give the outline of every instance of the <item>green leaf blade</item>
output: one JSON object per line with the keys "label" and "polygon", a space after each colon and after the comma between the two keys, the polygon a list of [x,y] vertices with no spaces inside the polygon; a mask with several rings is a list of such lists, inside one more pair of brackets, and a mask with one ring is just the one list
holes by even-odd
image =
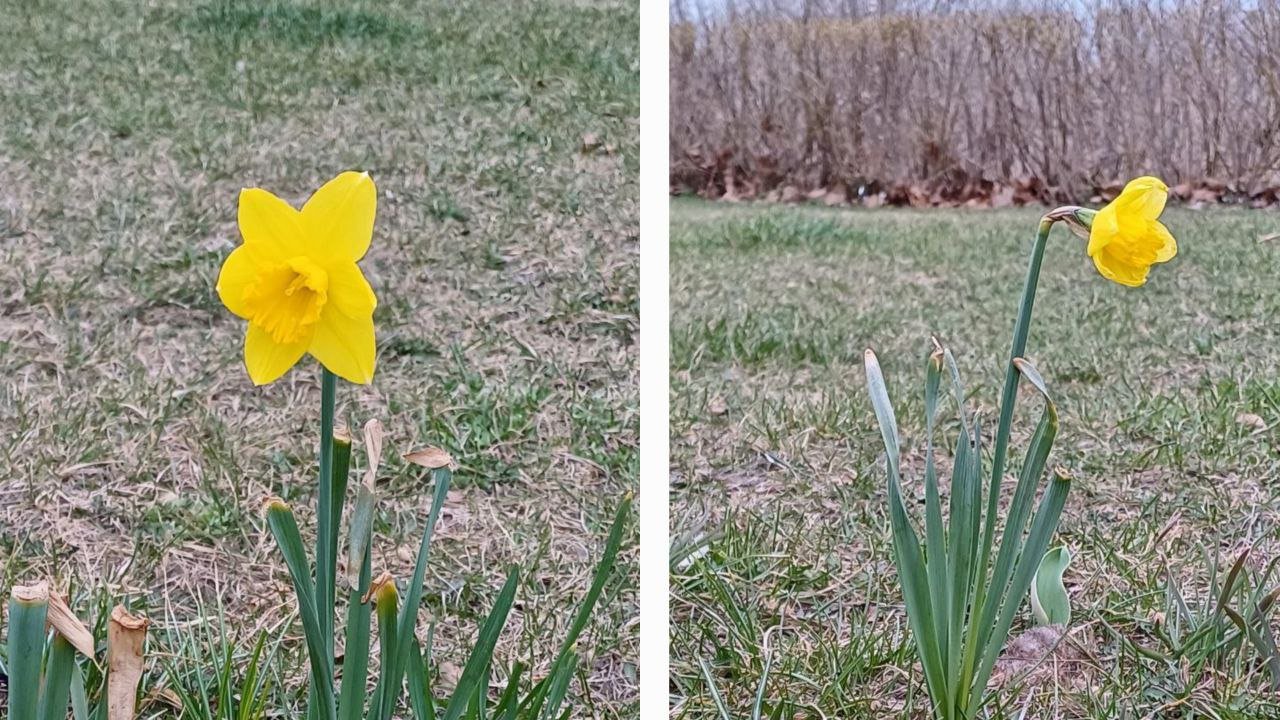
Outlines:
{"label": "green leaf blade", "polygon": [[1071,617],[1070,602],[1063,580],[1063,576],[1071,560],[1071,552],[1064,546],[1058,546],[1048,551],[1042,558],[1031,588],[1030,600],[1034,616],[1040,625],[1069,625]]}
{"label": "green leaf blade", "polygon": [[9,716],[10,720],[37,720],[40,695],[40,680],[45,648],[45,629],[48,607],[48,587],[37,586],[32,588],[13,588],[9,605],[8,671],[9,675],[8,690]]}
{"label": "green leaf blade", "polygon": [[487,672],[495,647],[513,603],[519,579],[519,569],[514,567],[509,572],[503,587],[489,615],[480,630],[474,647],[443,716],[444,720],[457,720],[467,708],[478,685]]}

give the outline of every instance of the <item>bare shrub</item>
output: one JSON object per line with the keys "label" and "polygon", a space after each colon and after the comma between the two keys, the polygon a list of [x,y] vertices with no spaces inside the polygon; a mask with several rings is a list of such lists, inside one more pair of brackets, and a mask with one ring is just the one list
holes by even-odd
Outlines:
{"label": "bare shrub", "polygon": [[737,0],[728,6],[673,0],[671,36],[671,168],[673,189],[690,189],[709,196],[795,198],[818,188],[827,202],[849,199],[917,205],[944,203],[1003,204],[1108,196],[1126,178],[1149,172],[1164,177],[1182,199],[1240,201],[1264,206],[1280,198],[1280,3],[1161,0],[1083,3],[1076,1],[911,4],[884,0],[870,5],[856,0]]}

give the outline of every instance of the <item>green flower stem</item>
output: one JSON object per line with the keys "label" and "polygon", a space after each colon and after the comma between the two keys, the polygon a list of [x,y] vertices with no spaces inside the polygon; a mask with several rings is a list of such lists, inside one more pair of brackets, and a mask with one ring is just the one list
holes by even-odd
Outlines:
{"label": "green flower stem", "polygon": [[[1041,219],[1034,243],[1013,333],[1013,338],[1000,405],[1000,414],[993,453],[992,492],[989,509],[994,508],[1005,465],[1019,378],[1019,373],[1013,360],[1024,356],[1039,277],[1048,236],[1054,220],[1046,217]],[[988,524],[986,546],[990,547],[990,538],[995,528]]]}
{"label": "green flower stem", "polygon": [[[1003,604],[1020,605],[1024,589],[1010,586],[1015,562],[1021,555],[1023,544],[1023,532],[1053,444],[1058,430],[1058,416],[1056,406],[1042,377],[1030,362],[1022,360],[1016,362],[1020,373],[1043,397],[1044,407],[1041,418],[1029,443],[1017,485],[1007,513],[1005,526],[983,607],[975,606],[974,611],[980,619],[976,624],[978,635],[976,646],[979,654],[990,651],[991,646],[999,647],[1004,638],[997,643],[991,641],[997,613]],[[980,696],[985,688],[986,678],[976,678],[971,685],[974,696]],[[1049,532],[1056,530],[1056,524]]]}
{"label": "green flower stem", "polygon": [[[987,680],[1057,526],[1070,484],[1064,476],[1051,482],[1027,528],[1026,524],[1057,429],[1057,411],[1041,376],[1025,355],[1035,295],[1048,236],[1056,221],[1074,222],[1087,229],[1088,219],[1079,217],[1078,208],[1064,206],[1045,215],[1039,225],[1017,314],[994,444],[991,484],[983,488],[982,433],[975,418],[971,423],[963,404],[965,393],[951,353],[936,343],[926,370],[925,408],[929,459],[926,464],[925,553],[902,496],[899,475],[899,443],[896,422],[879,363],[869,349],[865,359],[869,394],[885,446],[888,481],[887,492],[895,558],[910,625],[936,718],[940,720],[974,720],[985,701]],[[1025,378],[1045,400],[1044,412],[1027,452],[992,571],[993,551],[1000,497],[1019,385]],[[943,528],[932,457],[936,412],[943,360],[950,371],[961,431],[953,465],[949,528]]]}
{"label": "green flower stem", "polygon": [[[992,473],[979,559],[974,580],[975,592],[971,608],[980,614],[986,601],[987,585],[986,579],[994,537],[998,506],[1020,376],[1015,360],[1024,357],[1043,258],[1049,234],[1055,220],[1047,216],[1041,219],[1033,245],[1024,287],[1015,322],[1012,342],[1000,404],[1000,413],[993,452]],[[962,677],[971,677],[978,651],[980,623],[971,623],[965,645]],[[969,687],[960,687],[959,706],[964,707],[968,702]]]}
{"label": "green flower stem", "polygon": [[328,655],[332,657],[333,646],[334,572],[334,557],[336,545],[336,533],[332,518],[334,514],[334,481],[333,477],[334,455],[334,424],[336,389],[336,376],[326,368],[322,370],[321,399],[321,417],[319,463],[319,487],[318,498],[315,578],[317,610],[321,633],[326,638]]}
{"label": "green flower stem", "polygon": [[[321,392],[321,414],[318,497],[314,587],[317,618],[326,656],[331,664],[334,653],[334,613],[335,599],[334,582],[337,535],[333,518],[340,509],[340,500],[335,510],[334,495],[334,421],[336,398],[336,376],[322,365]],[[323,720],[315,715],[318,707],[316,695],[317,688],[313,685],[309,691],[308,720]]]}
{"label": "green flower stem", "polygon": [[349,436],[344,435],[332,438],[331,446],[332,450],[330,481],[327,493],[322,489],[318,525],[326,526],[323,506],[329,506],[327,527],[318,531],[317,564],[317,603],[322,625],[326,631],[327,651],[330,657],[334,656],[336,630],[334,626],[336,609],[336,561],[340,520],[346,490],[351,451],[351,441]]}

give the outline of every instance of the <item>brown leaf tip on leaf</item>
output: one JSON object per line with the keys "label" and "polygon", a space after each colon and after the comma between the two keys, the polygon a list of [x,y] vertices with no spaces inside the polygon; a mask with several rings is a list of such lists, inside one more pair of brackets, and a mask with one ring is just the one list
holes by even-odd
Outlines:
{"label": "brown leaf tip on leaf", "polygon": [[73,613],[65,599],[55,591],[49,594],[49,605],[47,618],[48,624],[67,640],[78,652],[89,658],[93,658],[95,654],[94,640],[91,631]]}
{"label": "brown leaf tip on leaf", "polygon": [[345,426],[335,427],[333,434],[333,439],[335,443],[350,445],[352,442],[352,436],[349,431]]}
{"label": "brown leaf tip on leaf", "polygon": [[277,510],[290,511],[290,508],[286,502],[281,498],[277,496],[267,496],[263,501],[263,511]]}
{"label": "brown leaf tip on leaf", "polygon": [[113,608],[110,618],[111,622],[123,629],[130,632],[135,632],[140,630],[145,631],[151,622],[147,618],[130,614],[123,605],[118,605]]}
{"label": "brown leaf tip on leaf", "polygon": [[134,720],[136,713],[137,690],[144,668],[143,646],[149,621],[145,618],[132,615],[121,605],[117,605],[111,613],[108,625],[107,676],[107,720]]}
{"label": "brown leaf tip on leaf", "polygon": [[379,604],[398,601],[398,593],[393,575],[387,571],[383,571],[373,580],[368,591],[362,598],[361,603],[367,603],[372,597]]}
{"label": "brown leaf tip on leaf", "polygon": [[364,438],[367,444],[377,444],[380,448],[385,432],[383,425],[376,417],[367,421],[363,428],[363,432]]}
{"label": "brown leaf tip on leaf", "polygon": [[35,604],[44,603],[49,600],[50,592],[48,583],[44,581],[40,581],[35,584],[27,586],[14,586],[11,591],[11,595],[14,600],[27,604]]}
{"label": "brown leaf tip on leaf", "polygon": [[404,454],[403,459],[408,462],[428,469],[457,468],[451,455],[442,449],[433,447],[430,447]]}
{"label": "brown leaf tip on leaf", "polygon": [[364,475],[363,484],[371,490],[375,487],[376,475],[381,459],[384,433],[382,424],[375,418],[370,420],[365,424],[363,432],[366,451],[368,458],[368,467]]}

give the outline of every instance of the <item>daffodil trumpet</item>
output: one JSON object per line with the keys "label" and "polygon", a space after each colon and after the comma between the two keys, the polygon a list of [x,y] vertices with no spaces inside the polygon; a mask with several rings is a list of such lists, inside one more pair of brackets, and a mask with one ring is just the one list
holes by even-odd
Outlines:
{"label": "daffodil trumpet", "polygon": [[[988,473],[983,466],[983,435],[979,418],[968,415],[960,374],[951,352],[934,338],[926,366],[925,392],[926,458],[924,473],[923,543],[902,494],[897,423],[878,359],[870,349],[864,357],[870,397],[886,450],[887,494],[895,563],[906,606],[910,631],[920,659],[927,691],[937,720],[974,720],[988,699],[987,682],[1057,529],[1070,484],[1067,472],[1056,469],[1046,483],[1047,460],[1058,431],[1058,411],[1044,379],[1025,355],[1033,307],[1048,237],[1053,226],[1060,222],[1089,242],[1087,251],[1100,275],[1123,285],[1139,286],[1146,282],[1151,265],[1173,258],[1177,243],[1158,219],[1164,207],[1168,189],[1156,178],[1140,178],[1128,184],[1114,201],[1099,211],[1068,205],[1045,214],[1039,222],[1015,322]],[[997,547],[995,541],[1001,491],[1019,386],[1024,379],[1042,400],[1040,418],[1030,440]],[[960,429],[950,481],[947,521],[944,525],[934,440],[943,375],[949,376]]]}

